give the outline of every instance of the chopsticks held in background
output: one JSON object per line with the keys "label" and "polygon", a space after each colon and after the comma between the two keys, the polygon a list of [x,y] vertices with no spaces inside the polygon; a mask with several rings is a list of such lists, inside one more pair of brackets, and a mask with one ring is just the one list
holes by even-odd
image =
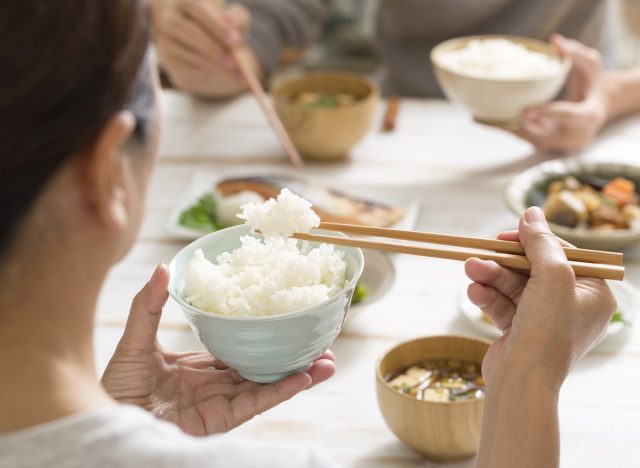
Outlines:
{"label": "chopsticks held in background", "polygon": [[260,107],[279,139],[293,165],[301,168],[304,164],[299,154],[282,123],[272,106],[262,86],[253,72],[251,68],[244,59],[237,48],[230,50],[233,58],[252,92],[255,96]]}
{"label": "chopsticks held in background", "polygon": [[[290,138],[280,119],[273,108],[261,84],[251,68],[239,51],[239,49],[234,47],[230,51],[233,59],[239,68],[240,72],[256,99],[260,108],[270,124],[288,156],[294,166],[299,167],[305,166],[302,159]],[[224,0],[212,0],[219,8],[225,4]]]}
{"label": "chopsticks held in background", "polygon": [[[296,239],[354,247],[382,250],[391,252],[462,261],[474,257],[493,261],[505,267],[522,270],[530,270],[531,266],[520,243],[516,242],[456,236],[413,231],[408,231],[334,223],[320,223],[322,229],[354,234],[452,246],[458,248],[428,247],[397,243],[323,235],[297,233],[292,236]],[[565,253],[574,272],[578,276],[617,280],[624,279],[623,255],[619,253],[571,248],[564,248]]]}

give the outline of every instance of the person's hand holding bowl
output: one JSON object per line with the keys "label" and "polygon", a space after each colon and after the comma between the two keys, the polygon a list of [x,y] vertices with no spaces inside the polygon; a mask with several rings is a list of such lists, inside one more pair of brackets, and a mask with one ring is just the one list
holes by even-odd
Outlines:
{"label": "person's hand holding bowl", "polygon": [[329,378],[335,373],[335,356],[329,350],[320,356],[307,372],[297,373],[270,384],[259,384],[245,380],[235,370],[230,369],[206,351],[176,353],[165,350],[157,341],[157,332],[163,308],[168,297],[169,272],[166,266],[160,265],[151,279],[134,299],[124,334],[102,378],[102,385],[117,402],[137,405],[149,411],[160,419],[174,423],[187,433],[200,436],[228,431],[261,413],[291,398],[300,392]]}

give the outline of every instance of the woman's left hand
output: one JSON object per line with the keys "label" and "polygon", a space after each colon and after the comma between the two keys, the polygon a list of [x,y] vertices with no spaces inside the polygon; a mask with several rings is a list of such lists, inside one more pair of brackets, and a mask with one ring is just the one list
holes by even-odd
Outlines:
{"label": "woman's left hand", "polygon": [[573,65],[567,85],[566,99],[526,109],[522,117],[522,127],[514,132],[533,144],[538,150],[568,153],[582,149],[592,142],[595,137],[608,120],[608,110],[610,98],[601,56],[599,52],[578,42],[556,34],[550,40],[560,53],[572,60]]}
{"label": "woman's left hand", "polygon": [[295,374],[273,384],[259,384],[248,381],[206,352],[175,353],[164,350],[158,342],[156,337],[162,310],[168,297],[167,290],[169,275],[166,266],[160,264],[151,279],[134,299],[125,331],[103,376],[102,383],[107,392],[118,402],[139,405],[161,419],[175,423],[185,432],[194,435],[206,435],[228,431],[257,415],[289,399],[301,391],[330,378],[335,373],[335,356],[329,351],[320,356],[307,372]]}

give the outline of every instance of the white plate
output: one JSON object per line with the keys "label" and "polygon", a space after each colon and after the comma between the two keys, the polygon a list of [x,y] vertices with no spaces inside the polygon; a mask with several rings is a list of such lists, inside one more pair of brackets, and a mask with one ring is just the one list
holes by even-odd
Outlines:
{"label": "white plate", "polygon": [[395,279],[395,268],[388,254],[373,250],[363,249],[364,261],[365,266],[359,284],[363,286],[367,289],[367,293],[364,299],[360,302],[352,306],[352,310],[369,304],[379,299],[386,294],[391,287]]}
{"label": "white plate", "polygon": [[[612,291],[618,302],[618,310],[622,311],[624,319],[629,322],[633,323],[638,310],[637,292],[635,288],[627,282],[612,281],[608,283]],[[467,298],[466,289],[460,297],[459,309],[461,313],[478,331],[491,338],[497,338],[501,336],[501,332],[494,325],[483,320],[482,315],[482,311]],[[617,322],[609,325],[606,335],[608,337],[621,331],[625,326],[623,323]]]}
{"label": "white plate", "polygon": [[[421,190],[419,186],[390,186],[355,184],[350,184],[348,188],[340,187],[340,191],[352,195],[373,200],[404,209],[404,215],[393,227],[399,229],[411,230],[414,226],[419,212]],[[218,176],[214,174],[205,172],[199,172],[194,176],[185,192],[171,212],[166,224],[166,230],[176,238],[187,240],[195,240],[208,233],[197,229],[187,228],[179,224],[180,215],[184,210],[192,205],[204,194],[212,191],[218,181],[224,178],[233,177],[233,175]],[[246,176],[245,172],[242,176]]]}

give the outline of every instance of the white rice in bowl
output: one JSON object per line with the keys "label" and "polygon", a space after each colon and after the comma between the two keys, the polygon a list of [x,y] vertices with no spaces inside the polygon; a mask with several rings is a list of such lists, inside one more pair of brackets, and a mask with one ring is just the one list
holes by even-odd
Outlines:
{"label": "white rice in bowl", "polygon": [[243,217],[255,229],[265,234],[264,240],[250,236],[242,236],[239,249],[219,255],[214,263],[206,258],[201,250],[196,251],[188,266],[182,293],[185,300],[195,307],[207,312],[235,316],[269,316],[311,307],[324,302],[339,292],[345,285],[346,264],[343,252],[336,250],[332,245],[322,244],[314,248],[305,243],[301,248],[296,240],[287,238],[295,232],[307,232],[320,223],[308,202],[284,189],[276,201],[272,199],[262,204],[253,203],[243,206]]}
{"label": "white rice in bowl", "polygon": [[545,53],[527,49],[524,45],[502,38],[494,38],[490,39],[474,39],[468,42],[465,47],[443,53],[440,60],[443,66],[452,71],[460,74],[477,78],[504,80],[510,79],[522,80],[546,78],[561,73],[563,69],[562,63],[558,58]]}

